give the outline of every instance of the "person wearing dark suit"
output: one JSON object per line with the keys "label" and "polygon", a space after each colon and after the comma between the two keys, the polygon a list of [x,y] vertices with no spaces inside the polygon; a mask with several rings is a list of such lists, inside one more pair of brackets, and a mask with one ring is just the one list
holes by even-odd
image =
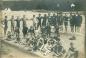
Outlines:
{"label": "person wearing dark suit", "polygon": [[51,26],[51,22],[52,22],[50,13],[49,12],[47,17],[48,19],[47,25]]}
{"label": "person wearing dark suit", "polygon": [[51,29],[49,25],[48,25],[44,28],[47,30],[45,30],[47,37],[50,37],[50,33],[52,33],[50,31]]}
{"label": "person wearing dark suit", "polygon": [[53,16],[51,18],[51,24],[52,26],[56,26],[56,15],[54,13]]}
{"label": "person wearing dark suit", "polygon": [[34,14],[32,20],[33,18],[33,21],[34,29],[37,30],[38,19],[37,18]]}
{"label": "person wearing dark suit", "polygon": [[59,28],[62,32],[63,28],[63,18],[62,13],[58,13],[57,16],[57,23],[59,27]]}
{"label": "person wearing dark suit", "polygon": [[45,13],[44,15],[42,23],[42,26],[46,27],[47,25],[47,15]]}
{"label": "person wearing dark suit", "polygon": [[28,27],[24,26],[23,25],[23,31],[22,29],[23,34],[23,38],[24,37],[26,36],[28,31]]}
{"label": "person wearing dark suit", "polygon": [[4,25],[4,34],[5,36],[8,28],[8,22],[7,18],[9,17],[5,16],[4,20],[2,21]]}
{"label": "person wearing dark suit", "polygon": [[20,21],[21,21],[18,15],[16,21],[15,19],[16,23],[16,27],[20,28]]}
{"label": "person wearing dark suit", "polygon": [[22,31],[23,33],[23,37],[25,37],[27,33],[28,29],[27,25],[26,24],[26,18],[24,14],[22,19],[21,19],[23,23],[22,27],[23,27]]}
{"label": "person wearing dark suit", "polygon": [[80,31],[80,29],[82,22],[82,16],[80,14],[76,14],[76,16],[75,23],[76,21],[75,26],[75,31]]}
{"label": "person wearing dark suit", "polygon": [[11,32],[14,32],[14,18],[15,20],[14,16],[11,16],[11,21],[10,19],[11,23]]}
{"label": "person wearing dark suit", "polygon": [[34,36],[35,35],[34,31],[34,27],[31,26],[29,31],[30,31],[31,36]]}
{"label": "person wearing dark suit", "polygon": [[75,20],[75,16],[76,18],[75,14],[70,14],[70,22],[71,32],[74,32]]}
{"label": "person wearing dark suit", "polygon": [[18,15],[16,19],[15,18],[16,23],[15,32],[17,38],[17,42],[21,41],[20,40],[20,36],[19,38],[20,32],[20,21],[21,21]]}
{"label": "person wearing dark suit", "polygon": [[67,32],[68,22],[68,18],[66,12],[64,17],[63,15],[63,20],[65,28],[66,33]]}
{"label": "person wearing dark suit", "polygon": [[24,14],[22,19],[21,19],[23,23],[22,27],[23,25],[23,29],[25,25],[26,27],[26,18]]}
{"label": "person wearing dark suit", "polygon": [[19,36],[20,32],[18,27],[15,28],[16,40],[18,42],[20,42],[20,37]]}
{"label": "person wearing dark suit", "polygon": [[37,18],[38,22],[37,27],[38,30],[39,26],[41,28],[42,21],[41,23],[42,19],[41,14],[39,14],[39,16]]}

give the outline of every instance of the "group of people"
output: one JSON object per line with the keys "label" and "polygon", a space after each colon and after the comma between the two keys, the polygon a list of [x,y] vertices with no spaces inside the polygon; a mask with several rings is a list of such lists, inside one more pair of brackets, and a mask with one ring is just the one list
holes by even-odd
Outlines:
{"label": "group of people", "polygon": [[[80,29],[82,22],[82,16],[78,13],[71,13],[67,14],[69,13],[64,13],[64,16],[63,13],[59,12],[56,14],[55,12],[52,16],[49,12],[49,14],[44,14],[42,17],[42,14],[38,14],[38,16],[32,15],[34,16],[30,19],[26,18],[24,14],[23,17],[24,18],[19,18],[19,16],[17,16],[16,20],[14,16],[13,15],[9,21],[7,16],[5,16],[5,17],[3,21],[2,21],[4,25],[4,34],[6,34],[8,27],[8,21],[12,22],[11,23],[11,32],[13,32],[15,28],[15,31],[16,29],[19,34],[20,24],[21,26],[20,22],[22,21],[23,25],[22,23],[22,29],[23,27],[22,31],[25,37],[26,32],[27,34],[27,29],[29,29],[29,33],[31,30],[34,34],[34,30],[37,30],[40,26],[40,29],[42,33],[46,30],[46,32],[44,33],[50,34],[52,28],[56,29],[56,32],[59,28],[59,31],[63,31],[63,29],[65,29],[66,33],[68,30],[68,26],[70,26],[71,32],[81,31],[80,30]],[[16,22],[16,23],[13,22],[17,21]],[[16,25],[16,26],[13,25],[17,24]],[[64,26],[65,28],[62,27]]]}
{"label": "group of people", "polygon": [[[4,20],[2,22],[4,25],[4,34],[7,35],[7,40],[12,40],[12,39],[15,34],[15,39],[17,43],[21,42],[22,38],[21,40],[20,36],[21,38],[20,34],[20,30],[21,26],[20,28],[21,23],[19,22],[22,22],[22,27],[23,39],[26,41],[23,41],[23,45],[24,44],[30,48],[28,50],[34,51],[38,51],[39,50],[43,52],[44,54],[45,55],[49,53],[51,53],[57,57],[62,57],[63,53],[64,55],[66,51],[65,51],[64,47],[63,47],[61,42],[60,39],[60,32],[58,31],[63,31],[63,26],[65,26],[65,30],[67,33],[68,29],[68,27],[70,24],[71,32],[75,32],[81,27],[82,21],[82,16],[78,13],[70,13],[70,16],[67,15],[67,13],[64,13],[64,16],[62,12],[60,14],[60,12],[56,14],[55,12],[52,16],[49,12],[49,14],[44,14],[42,17],[42,14],[38,14],[38,16],[32,15],[34,16],[30,19],[27,19],[24,14],[22,18],[19,18],[19,16],[17,16],[16,20],[14,16],[12,16],[10,20],[8,20],[8,16],[5,16]],[[78,53],[73,46],[73,43],[70,44],[71,48],[70,46],[69,51],[73,52],[73,54],[72,54],[68,57],[68,54],[66,57],[71,58],[72,57],[77,58],[77,53]],[[12,22],[11,23],[11,33],[9,30],[7,33],[8,25],[8,21]],[[16,23],[16,24],[14,23],[15,21]]]}

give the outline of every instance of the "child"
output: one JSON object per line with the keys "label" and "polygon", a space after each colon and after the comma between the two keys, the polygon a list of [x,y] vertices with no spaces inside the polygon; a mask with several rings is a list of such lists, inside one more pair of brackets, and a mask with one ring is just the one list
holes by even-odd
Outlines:
{"label": "child", "polygon": [[78,52],[74,47],[73,43],[70,43],[70,47],[68,51],[68,53],[67,53],[65,58],[78,58]]}
{"label": "child", "polygon": [[7,34],[7,39],[5,40],[11,40],[11,32],[9,30]]}

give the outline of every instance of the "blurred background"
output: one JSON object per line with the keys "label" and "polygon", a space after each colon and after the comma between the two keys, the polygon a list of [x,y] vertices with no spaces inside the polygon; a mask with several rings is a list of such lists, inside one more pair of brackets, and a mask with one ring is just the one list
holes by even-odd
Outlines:
{"label": "blurred background", "polygon": [[[60,10],[60,11],[72,11],[73,9],[77,11],[85,11],[86,10],[86,7],[85,6],[86,3],[85,2],[86,2],[86,0],[3,0],[0,2],[0,7],[2,7],[2,8],[0,8],[0,9],[11,8],[12,10],[32,10],[32,9],[35,9],[36,10],[44,9],[44,10]],[[2,6],[3,6],[3,7]]]}

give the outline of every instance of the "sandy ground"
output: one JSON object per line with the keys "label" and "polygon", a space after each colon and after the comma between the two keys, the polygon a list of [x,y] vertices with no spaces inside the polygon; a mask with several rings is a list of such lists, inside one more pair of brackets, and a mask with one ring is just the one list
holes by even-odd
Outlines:
{"label": "sandy ground", "polygon": [[17,49],[16,49],[13,47],[7,45],[3,45],[4,47],[5,52],[6,50],[5,54],[2,54],[1,58],[40,58],[36,56],[31,54],[25,53]]}

